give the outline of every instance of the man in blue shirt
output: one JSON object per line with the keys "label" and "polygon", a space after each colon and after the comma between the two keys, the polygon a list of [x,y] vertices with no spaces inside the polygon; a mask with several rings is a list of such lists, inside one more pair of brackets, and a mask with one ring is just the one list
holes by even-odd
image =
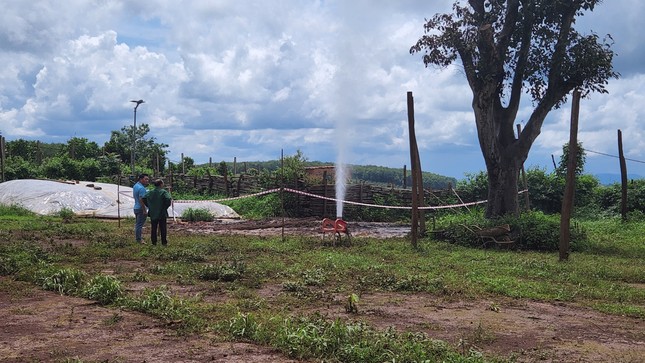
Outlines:
{"label": "man in blue shirt", "polygon": [[133,195],[135,202],[134,206],[135,222],[135,238],[137,243],[143,244],[142,233],[142,229],[147,217],[147,209],[143,201],[143,199],[147,192],[146,186],[149,184],[149,175],[144,173],[139,175],[138,181],[133,187]]}

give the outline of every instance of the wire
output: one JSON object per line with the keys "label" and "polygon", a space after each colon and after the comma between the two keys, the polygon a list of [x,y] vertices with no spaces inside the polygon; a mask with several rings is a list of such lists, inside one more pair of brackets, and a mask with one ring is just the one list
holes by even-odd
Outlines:
{"label": "wire", "polygon": [[[589,152],[601,155],[615,158],[619,158],[619,156],[609,154],[595,151],[587,149],[583,149],[587,152]],[[640,163],[645,163],[645,161],[638,160],[629,158],[625,158],[625,160],[627,160]]]}

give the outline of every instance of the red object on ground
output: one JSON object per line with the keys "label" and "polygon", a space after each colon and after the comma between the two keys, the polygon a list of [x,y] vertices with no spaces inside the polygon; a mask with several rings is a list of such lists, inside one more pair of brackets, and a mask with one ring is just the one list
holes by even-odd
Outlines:
{"label": "red object on ground", "polygon": [[323,233],[323,240],[326,233],[332,233],[335,237],[339,243],[341,239],[341,234],[345,234],[349,240],[351,235],[348,229],[347,222],[338,217],[335,221],[328,218],[324,218],[322,222],[322,227],[321,229]]}

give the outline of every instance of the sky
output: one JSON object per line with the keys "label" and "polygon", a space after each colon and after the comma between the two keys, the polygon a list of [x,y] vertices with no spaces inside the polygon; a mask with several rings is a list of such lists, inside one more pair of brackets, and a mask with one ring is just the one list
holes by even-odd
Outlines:
{"label": "sky", "polygon": [[[178,163],[182,154],[198,162],[275,160],[301,151],[307,160],[402,168],[410,165],[406,92],[414,94],[415,128],[422,170],[459,179],[486,169],[477,140],[471,101],[472,94],[458,65],[445,68],[425,67],[419,54],[410,55],[409,49],[423,34],[424,19],[451,10],[452,0],[270,0],[132,1],[98,0],[39,1],[4,0],[0,18],[0,131],[7,141],[19,139],[66,143],[72,137],[85,138],[102,146],[113,132],[134,123],[134,100],[145,100],[136,111],[137,124],[146,123],[152,128],[148,136],[169,145],[169,158]],[[645,177],[645,61],[645,42],[641,24],[645,14],[645,2],[638,0],[608,0],[577,21],[576,28],[580,33],[612,34],[615,69],[622,77],[608,81],[608,94],[595,93],[581,101],[578,139],[587,151],[586,173],[620,173],[616,130],[621,130],[628,172]],[[553,171],[552,156],[558,161],[564,143],[568,142],[571,106],[568,102],[548,116],[524,166]],[[530,115],[531,103],[526,96],[516,122],[521,124]]]}

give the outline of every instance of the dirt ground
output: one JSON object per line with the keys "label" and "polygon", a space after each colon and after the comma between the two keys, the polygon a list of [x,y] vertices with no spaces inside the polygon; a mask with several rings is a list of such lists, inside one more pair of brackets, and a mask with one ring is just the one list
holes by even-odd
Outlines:
{"label": "dirt ground", "polygon": [[[374,293],[361,296],[358,314],[348,315],[343,308],[343,296],[335,296],[332,301],[314,310],[330,318],[362,319],[379,328],[392,326],[400,330],[422,331],[434,338],[446,341],[459,349],[474,348],[482,352],[520,362],[645,362],[645,322],[641,319],[608,315],[572,304],[539,302],[528,300],[501,299],[493,301],[452,301],[425,294]],[[11,287],[0,290],[0,362],[63,362],[76,360],[86,362],[294,362],[275,350],[253,344],[222,342],[209,335],[178,337],[173,329],[161,321],[139,313],[102,307],[88,300],[59,295],[2,276],[0,284]],[[262,222],[232,221],[194,224],[170,223],[171,233],[182,231],[188,233],[229,234],[238,233],[263,236],[280,235],[283,229],[282,219]],[[352,223],[351,228],[352,236],[398,237],[408,233],[405,227],[384,224]],[[320,220],[284,220],[284,235],[319,235]],[[262,286],[258,294],[269,301],[283,293],[281,286]],[[172,292],[194,294],[200,285],[187,287],[171,286]]]}

